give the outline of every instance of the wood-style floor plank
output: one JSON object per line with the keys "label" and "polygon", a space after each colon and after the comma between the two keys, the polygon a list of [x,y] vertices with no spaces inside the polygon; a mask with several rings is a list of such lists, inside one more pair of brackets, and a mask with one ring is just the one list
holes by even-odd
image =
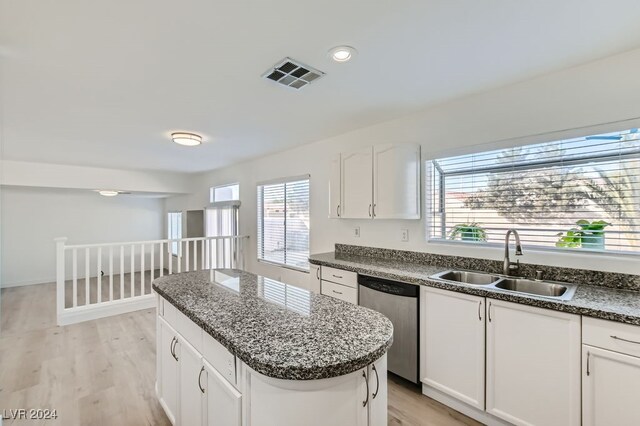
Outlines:
{"label": "wood-style floor plank", "polygon": [[[3,425],[165,425],[170,424],[155,396],[155,308],[62,327],[55,326],[55,283],[2,289],[0,315],[0,409],[34,408],[57,409],[58,417],[55,421],[5,420]],[[447,426],[480,424],[421,394],[420,388],[389,374],[389,425],[418,426]]]}

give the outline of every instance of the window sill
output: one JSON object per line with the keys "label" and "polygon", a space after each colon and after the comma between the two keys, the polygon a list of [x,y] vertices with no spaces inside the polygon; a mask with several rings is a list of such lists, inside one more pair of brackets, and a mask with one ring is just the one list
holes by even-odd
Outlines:
{"label": "window sill", "polygon": [[307,268],[307,269],[284,264],[261,259],[258,258],[257,260],[259,263],[263,263],[268,265],[275,266],[295,271],[309,274],[311,269]]}

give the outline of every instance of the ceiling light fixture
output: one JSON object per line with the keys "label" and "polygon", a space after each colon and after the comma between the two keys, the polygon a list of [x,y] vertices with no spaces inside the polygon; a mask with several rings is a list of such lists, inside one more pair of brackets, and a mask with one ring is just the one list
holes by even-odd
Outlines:
{"label": "ceiling light fixture", "polygon": [[357,50],[350,46],[338,46],[329,50],[329,57],[336,62],[346,62],[353,58],[357,54]]}
{"label": "ceiling light fixture", "polygon": [[101,196],[110,197],[116,196],[120,193],[118,191],[110,190],[98,190],[98,192]]}
{"label": "ceiling light fixture", "polygon": [[196,146],[202,144],[202,136],[193,133],[181,132],[175,132],[171,134],[171,136],[173,141],[178,144],[185,146]]}

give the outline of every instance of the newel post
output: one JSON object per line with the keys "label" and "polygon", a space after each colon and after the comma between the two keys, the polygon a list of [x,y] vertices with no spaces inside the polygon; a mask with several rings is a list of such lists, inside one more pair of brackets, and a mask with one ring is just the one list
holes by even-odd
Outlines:
{"label": "newel post", "polygon": [[65,306],[65,244],[67,240],[66,237],[54,238],[56,245],[56,291],[57,295],[56,299],[57,313],[57,324],[62,326],[61,321],[62,316]]}

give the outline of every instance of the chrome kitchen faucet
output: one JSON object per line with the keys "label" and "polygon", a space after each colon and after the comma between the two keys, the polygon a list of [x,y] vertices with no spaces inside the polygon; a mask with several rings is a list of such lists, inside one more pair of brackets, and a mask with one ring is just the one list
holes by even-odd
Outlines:
{"label": "chrome kitchen faucet", "polygon": [[504,275],[516,275],[519,271],[519,260],[516,260],[516,263],[511,263],[509,256],[509,239],[512,232],[514,236],[516,241],[515,256],[522,256],[522,248],[520,240],[519,235],[516,229],[509,229],[506,234],[505,239],[505,247],[504,262],[503,271]]}

